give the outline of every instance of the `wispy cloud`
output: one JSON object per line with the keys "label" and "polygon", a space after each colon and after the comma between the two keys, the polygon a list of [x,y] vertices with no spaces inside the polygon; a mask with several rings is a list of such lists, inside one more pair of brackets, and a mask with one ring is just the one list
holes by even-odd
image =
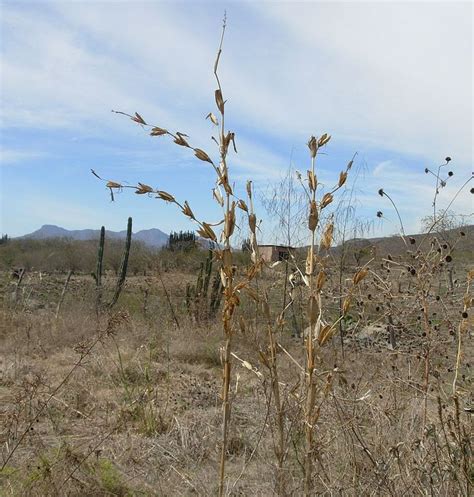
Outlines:
{"label": "wispy cloud", "polygon": [[45,156],[44,152],[35,151],[27,150],[22,150],[6,148],[0,145],[0,165],[6,165],[17,164],[22,162],[29,161]]}

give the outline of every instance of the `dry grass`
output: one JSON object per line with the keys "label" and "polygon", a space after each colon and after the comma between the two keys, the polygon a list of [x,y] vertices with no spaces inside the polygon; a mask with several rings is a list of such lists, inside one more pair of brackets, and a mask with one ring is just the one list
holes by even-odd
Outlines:
{"label": "dry grass", "polygon": [[[181,314],[181,327],[178,331],[161,300],[162,321],[143,317],[139,305],[111,336],[104,339],[50,401],[0,475],[2,495],[62,496],[143,495],[212,495],[216,493],[221,423],[221,368],[219,348],[221,337],[218,322],[199,327]],[[399,350],[389,349],[386,337],[367,342],[354,336],[347,340],[344,360],[336,338],[327,349],[317,351],[321,361],[329,370],[317,372],[330,386],[321,410],[315,435],[314,487],[319,495],[468,495],[466,468],[473,474],[469,442],[471,431],[469,393],[472,389],[472,341],[467,336],[459,378],[458,410],[451,394],[456,352],[456,338],[440,325],[439,338],[433,346],[427,424],[423,430],[424,375],[423,336],[400,341]],[[2,308],[0,405],[2,454],[4,460],[19,436],[78,359],[73,346],[96,335],[92,298],[88,304],[71,298],[65,302],[62,318],[54,320],[54,305],[31,311]],[[265,371],[258,350],[266,345],[265,331],[257,323],[240,334],[235,346],[234,379],[231,385],[233,412],[227,447],[227,495],[273,495],[276,487],[275,428]],[[291,338],[286,326],[278,337],[279,377],[289,449],[284,463],[286,495],[302,495],[304,432],[300,394],[301,372],[295,363],[304,364],[304,352],[298,338]],[[140,286],[131,281],[125,291],[122,309],[140,295]],[[170,286],[172,302],[178,307],[186,285]],[[241,363],[245,360],[264,374],[264,380]],[[80,284],[69,292],[83,292]],[[58,293],[51,291],[53,304]],[[243,308],[252,308],[251,300]]]}

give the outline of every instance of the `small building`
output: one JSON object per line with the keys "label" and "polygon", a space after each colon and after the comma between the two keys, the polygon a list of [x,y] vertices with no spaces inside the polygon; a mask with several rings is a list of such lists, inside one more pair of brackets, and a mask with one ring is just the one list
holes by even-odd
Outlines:
{"label": "small building", "polygon": [[272,262],[288,260],[295,249],[289,246],[271,245],[259,245],[259,250],[260,254],[264,261],[268,262]]}

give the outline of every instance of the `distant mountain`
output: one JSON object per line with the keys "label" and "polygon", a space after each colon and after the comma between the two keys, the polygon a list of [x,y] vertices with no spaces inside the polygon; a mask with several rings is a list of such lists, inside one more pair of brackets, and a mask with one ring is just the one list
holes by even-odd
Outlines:
{"label": "distant mountain", "polygon": [[[41,239],[62,238],[67,238],[75,240],[98,240],[100,235],[100,230],[87,229],[79,230],[68,230],[58,226],[52,225],[43,225],[41,228],[31,233],[17,238],[25,238],[41,240]],[[163,246],[168,243],[169,236],[165,233],[158,229],[154,228],[153,229],[143,230],[133,233],[132,240],[137,240],[142,242],[149,247],[158,248]],[[126,235],[126,230],[118,232],[106,230],[106,237],[110,239],[124,239]]]}
{"label": "distant mountain", "polygon": [[[457,253],[461,252],[467,254],[471,260],[474,253],[474,224],[461,227],[440,232],[435,231],[426,238],[430,240],[434,237],[438,239],[442,245],[445,241],[450,245],[454,245]],[[398,255],[406,253],[407,248],[404,243],[400,235],[392,236],[365,239],[363,238],[347,240],[346,244],[354,250],[358,250],[366,248],[375,248],[378,254],[384,255],[389,253],[392,255]],[[421,241],[427,236],[423,234],[414,234],[412,235],[407,235],[406,238],[408,245],[408,249],[416,248]],[[334,251],[339,252],[341,247],[337,246]],[[414,245],[411,244],[414,239]]]}

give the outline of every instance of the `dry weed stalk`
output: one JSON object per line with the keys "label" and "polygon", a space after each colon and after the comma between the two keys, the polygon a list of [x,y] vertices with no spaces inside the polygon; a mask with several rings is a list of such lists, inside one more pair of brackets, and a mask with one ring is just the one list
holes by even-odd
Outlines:
{"label": "dry weed stalk", "polygon": [[[433,213],[432,222],[426,233],[417,245],[415,238],[407,238],[403,227],[403,223],[395,202],[383,189],[378,189],[379,196],[387,197],[395,209],[400,222],[402,240],[407,248],[407,253],[410,263],[398,264],[404,266],[409,276],[415,279],[415,284],[417,301],[420,306],[419,311],[423,328],[424,386],[424,402],[422,426],[424,437],[427,433],[428,417],[428,401],[432,371],[432,361],[434,333],[437,329],[430,319],[435,277],[440,274],[445,264],[451,263],[453,259],[452,254],[457,242],[452,244],[441,243],[437,236],[431,235],[437,226],[441,224],[446,217],[450,208],[459,195],[474,178],[472,175],[460,187],[450,201],[446,209],[437,214],[436,203],[440,188],[445,187],[449,178],[453,177],[453,171],[449,172],[447,179],[441,179],[440,174],[441,168],[445,166],[452,160],[448,156],[443,164],[439,167],[436,174],[429,169],[425,169],[426,174],[431,173],[436,179],[435,192],[433,202]],[[467,310],[472,303],[472,299],[468,295],[472,272],[468,272],[467,287],[462,303],[463,309],[458,327],[458,341],[453,386],[453,392],[456,397],[456,386],[462,354],[462,337],[467,328]],[[387,270],[390,270],[390,266],[397,263],[390,257],[385,260]],[[408,250],[409,244],[413,246],[413,250]],[[426,242],[430,239],[430,244],[426,248]],[[439,294],[435,300],[441,300]],[[470,193],[474,193],[473,188]],[[460,237],[464,235],[460,232]]]}
{"label": "dry weed stalk", "polygon": [[[305,400],[304,417],[305,446],[304,459],[304,485],[303,492],[306,497],[312,495],[313,489],[313,460],[315,456],[314,435],[315,428],[319,417],[322,403],[331,387],[332,374],[325,374],[325,382],[318,388],[317,380],[319,376],[316,372],[318,359],[317,348],[325,345],[334,334],[337,326],[349,309],[352,295],[357,285],[364,279],[368,272],[367,265],[362,268],[354,275],[351,288],[342,305],[342,315],[331,324],[326,323],[323,316],[324,308],[322,300],[322,295],[327,278],[327,252],[333,243],[334,225],[331,216],[323,228],[318,248],[316,245],[316,233],[320,224],[323,210],[333,202],[334,195],[346,183],[348,174],[353,164],[353,160],[349,161],[344,171],[340,173],[338,182],[331,191],[323,194],[317,199],[318,182],[316,172],[316,160],[319,149],[326,145],[332,137],[326,133],[318,138],[311,136],[308,143],[311,160],[311,169],[307,171],[308,199],[308,226],[310,233],[310,242],[307,253],[306,264],[303,280],[308,289],[308,305],[307,310],[309,325],[309,332],[305,339],[304,396]],[[321,397],[321,402],[317,403],[318,393]],[[298,179],[303,183],[301,174]]]}
{"label": "dry weed stalk", "polygon": [[[141,126],[151,128],[150,136],[170,136],[177,145],[193,150],[197,159],[211,164],[216,176],[216,183],[213,192],[214,199],[223,210],[223,219],[216,223],[203,222],[197,218],[187,201],[181,203],[171,194],[142,183],[132,186],[106,180],[106,186],[114,200],[114,192],[126,188],[134,189],[136,194],[151,196],[176,205],[184,215],[198,225],[197,233],[218,246],[214,250],[215,258],[220,262],[220,276],[223,288],[224,302],[222,312],[222,320],[224,339],[222,351],[223,382],[222,389],[222,406],[223,410],[221,451],[219,469],[219,496],[225,495],[225,470],[229,428],[231,416],[231,397],[230,393],[231,373],[231,358],[234,333],[234,316],[236,308],[240,302],[239,294],[259,272],[259,262],[256,261],[253,271],[249,271],[245,279],[236,284],[235,279],[231,241],[234,232],[236,219],[235,210],[239,208],[245,211],[247,207],[244,201],[237,198],[230,183],[227,157],[230,146],[237,152],[235,144],[235,134],[225,129],[225,102],[218,71],[227,20],[224,18],[221,37],[213,71],[216,81],[215,100],[220,120],[211,112],[207,116],[218,130],[218,141],[213,137],[219,148],[219,164],[215,163],[209,154],[203,150],[190,145],[188,135],[181,132],[171,132],[159,126],[151,126],[137,113],[132,115],[119,111],[115,112],[129,117]],[[223,225],[219,242],[213,227]],[[92,171],[95,176],[102,180],[98,174]]]}

